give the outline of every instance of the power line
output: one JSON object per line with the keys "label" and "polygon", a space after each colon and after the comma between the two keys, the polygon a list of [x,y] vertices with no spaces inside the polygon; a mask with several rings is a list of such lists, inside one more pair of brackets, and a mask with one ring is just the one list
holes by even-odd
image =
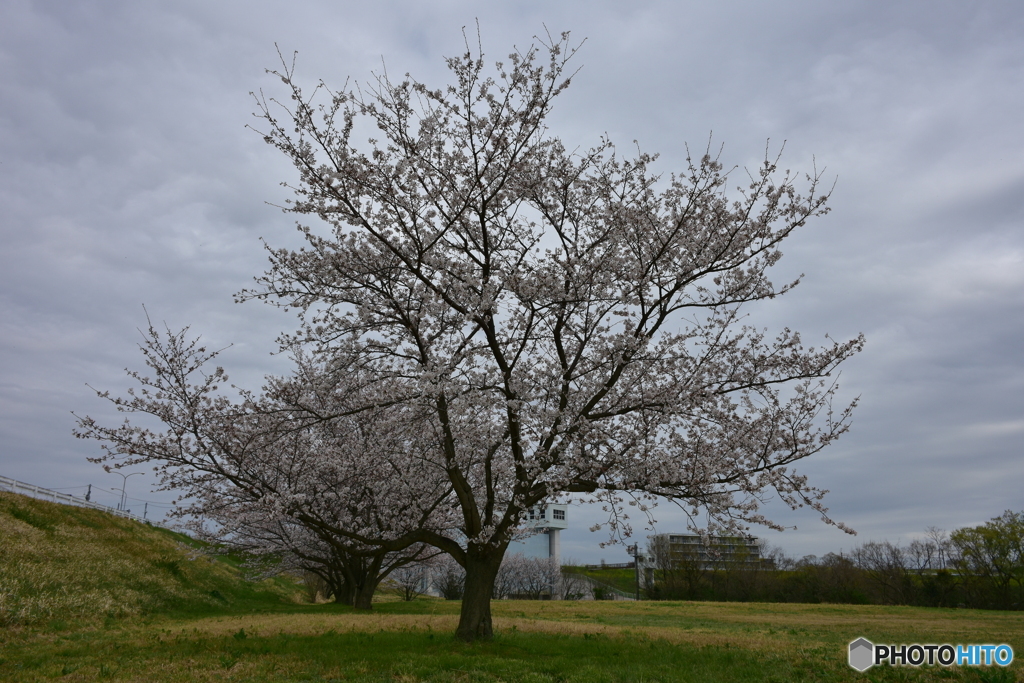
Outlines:
{"label": "power line", "polygon": [[[141,499],[129,496],[124,499],[137,502],[148,503],[153,506],[157,506],[169,508],[177,507],[173,504],[145,499]],[[111,490],[105,489],[100,486],[92,485],[92,489],[95,491],[101,491],[108,494],[120,497],[121,493],[119,489]],[[70,487],[73,488],[87,488],[83,486],[84,487]],[[50,489],[59,491],[63,489]]]}
{"label": "power line", "polygon": [[[28,495],[61,504],[98,509],[120,516],[134,519],[140,522],[146,522],[167,528],[162,522],[150,522],[144,517],[148,510],[148,504],[142,517],[132,514],[128,511],[118,509],[55,490],[22,482],[0,475],[0,491],[9,491]],[[88,486],[90,493],[92,488],[103,491],[100,487],[94,487]]]}

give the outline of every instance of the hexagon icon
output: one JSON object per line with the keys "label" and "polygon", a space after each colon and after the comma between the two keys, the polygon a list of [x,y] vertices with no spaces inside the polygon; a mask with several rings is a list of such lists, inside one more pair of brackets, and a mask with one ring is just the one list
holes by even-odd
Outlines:
{"label": "hexagon icon", "polygon": [[874,647],[872,643],[864,638],[861,637],[849,643],[849,650],[848,659],[849,665],[857,671],[862,672],[873,666],[874,652]]}

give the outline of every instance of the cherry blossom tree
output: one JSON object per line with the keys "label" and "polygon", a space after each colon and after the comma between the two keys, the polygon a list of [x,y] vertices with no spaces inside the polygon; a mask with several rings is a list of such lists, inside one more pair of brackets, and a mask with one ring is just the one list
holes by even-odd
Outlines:
{"label": "cherry blossom tree", "polygon": [[557,599],[561,582],[561,568],[553,558],[528,557],[521,553],[505,554],[505,556],[496,577],[492,597],[496,599],[542,599],[545,595],[552,599]]}
{"label": "cherry blossom tree", "polygon": [[[395,569],[437,555],[437,551],[410,538],[410,533],[429,534],[451,526],[450,485],[429,462],[417,461],[417,449],[433,448],[429,429],[405,406],[374,408],[374,403],[387,401],[378,384],[358,382],[358,372],[329,373],[313,368],[307,359],[297,358],[294,378],[269,378],[262,397],[243,391],[233,398],[221,391],[229,379],[222,368],[208,366],[218,356],[188,338],[188,331],[159,333],[151,323],[141,346],[152,376],[129,371],[140,386],[124,398],[112,398],[108,392],[99,392],[130,417],[116,427],[105,427],[88,417],[80,418],[76,436],[102,440],[105,454],[91,460],[115,467],[156,464],[163,488],[182,492],[182,504],[171,513],[183,519],[194,534],[227,549],[244,551],[255,562],[271,559],[271,566],[307,570],[324,578],[337,601],[368,610],[376,587]],[[146,427],[146,415],[161,425],[159,431]],[[320,419],[319,412],[330,410],[331,420]],[[301,399],[302,411],[289,407]]]}
{"label": "cherry blossom tree", "polygon": [[[295,79],[294,62],[272,73],[284,82],[286,99],[257,95],[260,134],[292,160],[299,174],[286,210],[320,220],[316,227],[301,225],[304,249],[270,249],[270,269],[239,300],[257,299],[298,311],[299,328],[281,338],[283,347],[305,349],[321,368],[356,373],[388,387],[385,397],[359,392],[346,409],[409,410],[429,425],[436,448],[421,453],[449,485],[419,493],[420,500],[455,500],[459,519],[452,530],[407,535],[449,553],[467,572],[458,636],[468,641],[492,636],[490,601],[501,560],[525,510],[541,502],[574,495],[605,501],[613,529],[628,534],[628,503],[646,510],[655,496],[670,499],[711,525],[742,533],[751,523],[779,527],[758,511],[767,496],[817,510],[829,524],[821,495],[792,465],[834,441],[848,429],[853,403],[833,408],[836,367],[862,348],[863,338],[807,347],[798,333],[785,328],[773,336],[745,324],[742,307],[783,294],[798,283],[774,286],[766,273],[781,258],[780,243],[796,229],[828,211],[819,173],[805,177],[781,171],[771,155],[732,191],[733,178],[714,154],[697,155],[680,174],[658,175],[653,155],[622,156],[609,139],[584,152],[568,148],[545,127],[554,99],[570,85],[574,49],[566,34],[518,51],[489,68],[475,49],[447,60],[453,82],[435,89],[408,77],[396,82],[384,73],[365,86],[332,90],[322,83],[307,95]],[[313,412],[326,423],[344,412]]]}

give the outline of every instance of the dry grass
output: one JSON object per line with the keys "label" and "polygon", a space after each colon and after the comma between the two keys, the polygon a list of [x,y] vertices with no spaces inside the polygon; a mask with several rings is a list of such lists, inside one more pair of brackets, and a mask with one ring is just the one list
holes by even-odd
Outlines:
{"label": "dry grass", "polygon": [[168,534],[96,511],[65,507],[0,493],[0,625],[0,680],[7,681],[236,681],[560,681],[773,681],[1009,681],[1022,666],[989,671],[881,667],[860,675],[845,665],[846,643],[861,635],[876,643],[1007,643],[1024,654],[1024,613],[875,606],[665,602],[579,602],[495,601],[492,606],[498,638],[468,646],[451,637],[458,619],[459,603],[422,598],[410,603],[387,599],[376,603],[372,614],[334,605],[284,604],[280,593],[256,595],[231,566],[194,555]]}
{"label": "dry grass", "polygon": [[[117,631],[97,628],[71,633],[26,632],[6,638],[6,652],[25,665],[16,681],[46,680],[195,681],[359,680],[366,681],[666,681],[935,681],[1011,681],[1018,669],[984,671],[930,667],[919,669],[881,667],[866,676],[845,666],[845,644],[860,634],[878,642],[1005,642],[1024,653],[1024,616],[1018,614],[918,608],[883,608],[868,606],[694,603],[494,602],[495,624],[500,636],[492,643],[467,646],[452,639],[459,603],[420,600],[378,604],[374,613],[359,613],[335,605],[295,606],[290,613],[223,616],[127,623]],[[0,662],[0,679],[16,670]]]}
{"label": "dry grass", "polygon": [[228,587],[242,583],[238,571],[222,562],[198,554],[172,535],[149,526],[94,510],[54,504],[11,493],[0,493],[0,626],[31,625],[57,620],[71,622],[120,618],[164,610],[177,605],[223,607]]}
{"label": "dry grass", "polygon": [[[733,646],[756,650],[776,650],[781,642],[826,644],[845,643],[862,635],[876,642],[1007,643],[1024,653],[1024,614],[967,610],[940,610],[924,608],[829,605],[726,603],[578,602],[497,601],[493,605],[495,629],[500,632],[544,633],[572,636],[640,637],[696,646]],[[199,633],[211,636],[229,635],[244,629],[248,634],[317,636],[329,633],[430,631],[447,634],[455,631],[458,603],[426,602],[426,613],[402,614],[383,612],[380,604],[376,613],[287,614],[216,617],[164,625],[168,632],[178,634]]]}
{"label": "dry grass", "polygon": [[847,636],[853,631],[883,634],[916,634],[923,637],[954,639],[960,635],[974,637],[984,634],[1024,637],[1024,612],[1001,612],[974,610],[858,605],[819,605],[779,603],[653,602],[608,602],[591,603],[496,603],[495,613],[499,615],[511,614],[568,622],[599,623],[606,622],[632,626],[655,623],[677,629],[698,630],[706,625],[717,630],[729,630],[757,628],[780,630],[798,629]]}

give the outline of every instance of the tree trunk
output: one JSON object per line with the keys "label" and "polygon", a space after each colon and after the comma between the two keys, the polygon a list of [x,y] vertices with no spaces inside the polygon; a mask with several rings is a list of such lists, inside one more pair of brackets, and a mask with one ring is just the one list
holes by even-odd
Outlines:
{"label": "tree trunk", "polygon": [[354,585],[350,581],[345,581],[338,586],[334,592],[336,603],[350,606],[354,606],[355,597],[356,593]]}
{"label": "tree trunk", "polygon": [[503,558],[505,548],[482,548],[471,546],[467,551],[465,587],[461,607],[460,620],[456,633],[457,637],[467,642],[492,639],[493,631],[490,605],[493,593],[495,579]]}
{"label": "tree trunk", "polygon": [[356,588],[353,606],[357,609],[368,610],[372,610],[372,599],[376,590],[378,582],[368,578]]}
{"label": "tree trunk", "polygon": [[381,568],[386,554],[382,552],[378,555],[368,557],[362,556],[351,556],[347,565],[348,572],[353,584],[353,605],[356,609],[371,610],[373,596],[381,580]]}

